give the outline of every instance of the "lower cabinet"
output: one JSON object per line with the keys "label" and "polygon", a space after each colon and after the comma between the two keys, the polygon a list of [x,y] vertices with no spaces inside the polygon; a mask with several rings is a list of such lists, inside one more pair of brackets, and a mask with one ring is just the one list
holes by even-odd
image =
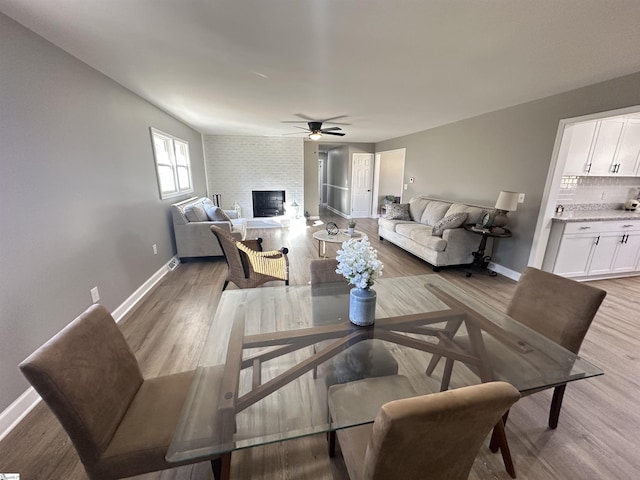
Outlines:
{"label": "lower cabinet", "polygon": [[625,222],[613,221],[554,223],[551,233],[542,269],[567,277],[591,277],[612,276],[640,272],[640,221],[629,221]]}

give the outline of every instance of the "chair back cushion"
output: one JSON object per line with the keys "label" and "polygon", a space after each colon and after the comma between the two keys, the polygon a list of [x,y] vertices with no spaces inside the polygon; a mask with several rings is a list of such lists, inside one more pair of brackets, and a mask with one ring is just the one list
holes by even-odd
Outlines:
{"label": "chair back cushion", "polygon": [[328,259],[312,260],[310,263],[311,285],[323,283],[342,282],[346,283],[345,277],[340,274],[336,273],[338,262],[336,258]]}
{"label": "chair back cushion", "polygon": [[215,226],[209,227],[218,240],[223,251],[229,270],[229,276],[232,278],[247,278],[247,273],[244,268],[236,242],[238,242],[229,233]]}
{"label": "chair back cushion", "polygon": [[108,445],[134,397],[143,382],[143,378],[135,357],[111,315],[105,308],[99,305],[93,305],[21,363],[19,367],[25,376],[56,416],[71,439],[84,464],[94,464]]}
{"label": "chair back cushion", "polygon": [[606,291],[599,289],[595,287],[531,267],[527,267],[520,278],[507,309],[507,314],[522,323],[571,351],[577,354],[592,321],[606,295]]}
{"label": "chair back cushion", "polygon": [[520,398],[519,392],[510,384],[503,382],[493,382],[422,396],[393,401],[382,406],[375,420],[364,460],[363,478],[367,480],[386,480],[390,479],[417,480],[437,479],[458,480],[467,479],[478,451],[484,439],[506,411]]}

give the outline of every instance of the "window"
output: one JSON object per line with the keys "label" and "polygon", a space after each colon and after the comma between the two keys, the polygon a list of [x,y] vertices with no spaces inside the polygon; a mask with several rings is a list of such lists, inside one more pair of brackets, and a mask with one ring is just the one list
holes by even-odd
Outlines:
{"label": "window", "polygon": [[186,193],[193,192],[189,153],[188,142],[172,136],[151,127],[152,140],[160,195],[162,199],[168,198]]}

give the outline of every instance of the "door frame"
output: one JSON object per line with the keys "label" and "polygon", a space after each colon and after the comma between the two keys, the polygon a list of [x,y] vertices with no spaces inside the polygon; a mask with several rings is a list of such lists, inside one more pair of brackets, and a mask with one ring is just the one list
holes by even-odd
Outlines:
{"label": "door frame", "polygon": [[402,174],[400,180],[400,192],[401,202],[404,192],[404,176],[406,157],[406,148],[393,149],[375,153],[374,162],[375,160],[374,169],[373,191],[372,210],[371,218],[375,218],[379,216],[378,213],[380,205],[378,201],[379,197],[380,170],[384,155],[391,153],[402,153]]}

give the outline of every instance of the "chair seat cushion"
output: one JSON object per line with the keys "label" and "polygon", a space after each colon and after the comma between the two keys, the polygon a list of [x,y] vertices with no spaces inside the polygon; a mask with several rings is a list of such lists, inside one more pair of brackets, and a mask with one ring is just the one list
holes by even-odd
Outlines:
{"label": "chair seat cushion", "polygon": [[373,423],[362,425],[357,427],[342,429],[336,432],[339,444],[350,447],[342,450],[343,458],[348,471],[350,480],[361,480],[363,476],[364,461],[368,444],[372,434],[373,428]]}
{"label": "chair seat cushion", "polygon": [[333,421],[338,428],[342,425],[372,422],[378,411],[383,404],[394,400],[416,396],[418,394],[404,375],[392,375],[381,377],[369,378],[347,383],[334,385],[329,388],[328,399],[329,410]]}
{"label": "chair seat cushion", "polygon": [[150,379],[143,382],[102,457],[100,470],[105,478],[119,478],[123,476],[132,476],[132,465],[139,465],[139,473],[169,468],[177,465],[169,464],[164,458],[173,435],[195,372],[189,371]]}

